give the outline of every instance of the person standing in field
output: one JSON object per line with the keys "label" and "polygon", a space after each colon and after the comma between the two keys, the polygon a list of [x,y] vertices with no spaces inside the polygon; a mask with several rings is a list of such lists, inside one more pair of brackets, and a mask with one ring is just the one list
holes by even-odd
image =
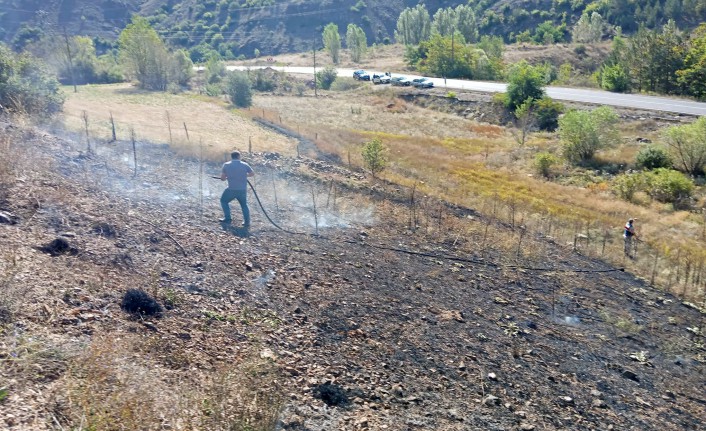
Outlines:
{"label": "person standing in field", "polygon": [[624,227],[624,231],[623,235],[624,239],[624,252],[627,257],[633,258],[632,254],[633,246],[633,241],[637,240],[638,236],[635,230],[634,223],[634,219],[630,218],[627,222]]}
{"label": "person standing in field", "polygon": [[240,204],[243,216],[243,227],[247,228],[250,224],[250,212],[247,203],[247,193],[248,177],[254,176],[254,171],[248,164],[240,160],[241,154],[237,151],[231,152],[231,161],[227,162],[223,165],[220,179],[223,181],[228,181],[228,186],[224,191],[220,200],[224,215],[220,222],[225,223],[232,223],[230,205],[230,201],[237,200]]}

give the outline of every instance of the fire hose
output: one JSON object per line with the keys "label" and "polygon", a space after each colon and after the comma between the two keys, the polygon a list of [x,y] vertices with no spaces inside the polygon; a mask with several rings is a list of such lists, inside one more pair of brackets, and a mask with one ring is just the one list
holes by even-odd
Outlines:
{"label": "fire hose", "polygon": [[[297,232],[291,231],[282,227],[275,222],[269,215],[263,205],[254,187],[251,182],[247,179],[247,183],[252,191],[257,201],[260,208],[267,219],[272,225],[286,233],[298,235],[306,235],[302,232]],[[212,176],[212,178],[221,180],[221,178],[216,176]]]}

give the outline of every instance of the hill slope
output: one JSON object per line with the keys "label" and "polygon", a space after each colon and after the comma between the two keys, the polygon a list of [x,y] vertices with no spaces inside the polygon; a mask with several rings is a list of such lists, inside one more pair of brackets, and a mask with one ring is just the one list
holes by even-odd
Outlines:
{"label": "hill slope", "polygon": [[[544,239],[525,240],[528,257],[518,260],[498,243],[481,239],[486,224],[499,239],[506,227],[466,218],[471,211],[451,208],[437,221],[440,204],[428,200],[417,231],[408,231],[406,198],[383,184],[371,185],[345,169],[305,158],[290,159],[269,153],[247,156],[258,172],[255,184],[262,200],[280,225],[303,234],[288,234],[272,227],[258,208],[250,233],[217,225],[219,184],[205,184],[205,211],[201,215],[198,160],[180,158],[164,145],[137,144],[138,172],[134,178],[132,148],[127,142],[99,143],[90,154],[76,136],[65,140],[43,132],[23,129],[4,122],[0,130],[1,159],[0,233],[4,246],[0,258],[2,331],[0,337],[0,425],[12,430],[83,426],[110,429],[225,429],[249,421],[270,429],[304,430],[631,429],[700,429],[706,410],[704,370],[703,314],[623,273]],[[137,317],[120,310],[126,290],[142,288],[167,308],[160,316]],[[206,172],[218,172],[218,165],[207,164]],[[312,195],[318,204],[314,223]]]}
{"label": "hill slope", "polygon": [[[319,48],[322,27],[331,22],[336,23],[343,37],[348,24],[358,24],[366,33],[369,44],[394,42],[394,33],[400,12],[407,7],[414,7],[418,2],[414,0],[299,0],[295,1],[251,0],[246,2],[206,0],[118,0],[45,2],[34,0],[0,0],[0,39],[20,47],[27,41],[42,35],[57,36],[65,27],[70,34],[87,35],[114,40],[133,14],[148,16],[165,39],[175,46],[187,48],[201,47],[192,57],[200,61],[205,48],[216,50],[229,59],[243,55],[251,58],[257,48],[262,55],[273,55],[283,52],[298,52],[311,50],[316,37]],[[596,3],[538,0],[481,0],[471,3],[475,9],[480,33],[504,36],[506,41],[514,41],[515,36],[525,31],[534,32],[537,26],[547,21],[559,27],[564,41],[569,39],[569,29],[585,11],[601,13],[610,24],[621,26],[626,33],[632,33],[640,22],[651,28],[660,26],[670,19],[675,19],[681,28],[693,28],[706,18],[706,0],[689,1],[673,0],[664,4],[644,1],[626,2],[618,0]],[[438,9],[463,3],[437,0],[423,2],[432,16]]]}

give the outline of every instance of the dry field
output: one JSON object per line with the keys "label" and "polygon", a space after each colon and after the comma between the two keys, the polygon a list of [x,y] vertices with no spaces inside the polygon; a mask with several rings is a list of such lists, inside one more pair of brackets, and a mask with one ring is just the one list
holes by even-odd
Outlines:
{"label": "dry field", "polygon": [[[199,156],[199,143],[203,143],[204,157],[222,161],[224,154],[236,149],[246,151],[252,146],[253,151],[274,151],[287,155],[294,155],[296,151],[296,141],[270,131],[264,130],[243,117],[239,112],[228,110],[228,104],[216,98],[194,95],[177,95],[145,92],[127,84],[99,86],[82,86],[76,95],[67,88],[68,98],[64,108],[64,120],[67,128],[74,131],[85,130],[84,111],[88,118],[89,138],[111,139],[110,115],[114,118],[118,139],[127,140],[132,127],[138,140],[167,143],[172,142],[174,147],[183,149],[183,154]],[[185,126],[188,131],[188,141]]]}
{"label": "dry field", "polygon": [[[338,162],[360,170],[362,163],[360,150],[363,143],[375,137],[380,138],[389,150],[390,163],[382,178],[422,194],[437,197],[453,204],[474,209],[496,220],[573,245],[584,253],[598,256],[625,267],[648,280],[695,300],[703,300],[706,229],[704,214],[681,211],[643,199],[642,206],[617,199],[610,191],[609,177],[558,167],[563,180],[550,182],[536,176],[532,164],[534,154],[539,150],[558,152],[559,145],[554,134],[536,134],[520,149],[507,129],[490,124],[481,123],[456,115],[423,108],[403,99],[397,91],[366,86],[346,92],[324,92],[316,99],[309,93],[303,96],[265,94],[255,95],[253,109],[241,113],[228,111],[224,102],[191,96],[151,95],[123,86],[85,88],[69,99],[66,109],[68,127],[77,130],[82,129],[81,112],[87,110],[89,118],[102,118],[101,123],[90,123],[91,133],[107,137],[109,111],[123,127],[133,123],[138,134],[155,141],[170,142],[164,116],[168,109],[180,135],[182,150],[185,144],[181,124],[186,121],[193,129],[192,142],[203,141],[215,146],[213,160],[220,160],[234,139],[239,149],[247,149],[247,137],[252,135],[252,151],[270,151],[291,155],[296,153],[296,141],[260,127],[248,118],[260,117],[310,139],[322,152]],[[615,163],[629,164],[638,149],[635,136],[658,139],[659,124],[650,119],[626,121],[623,125],[624,145],[598,154],[598,158]],[[638,260],[626,260],[622,253],[621,225],[630,217],[638,218],[638,229],[642,236]],[[197,154],[199,148],[191,148],[189,154]]]}

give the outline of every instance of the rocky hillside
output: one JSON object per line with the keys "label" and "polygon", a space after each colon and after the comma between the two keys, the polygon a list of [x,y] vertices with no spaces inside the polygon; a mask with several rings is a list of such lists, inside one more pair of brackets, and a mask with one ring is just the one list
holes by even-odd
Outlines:
{"label": "rocky hillside", "polygon": [[207,429],[358,430],[488,430],[701,429],[706,415],[704,313],[614,267],[585,257],[548,237],[523,239],[502,223],[481,218],[470,208],[455,208],[421,195],[410,208],[408,192],[323,161],[268,153],[247,155],[257,172],[255,186],[265,209],[286,232],[274,227],[253,200],[253,226],[249,231],[217,224],[219,183],[208,178],[219,166],[180,157],[163,144],[91,142],[3,122],[0,128],[0,379],[0,428],[12,430],[85,429]]}

